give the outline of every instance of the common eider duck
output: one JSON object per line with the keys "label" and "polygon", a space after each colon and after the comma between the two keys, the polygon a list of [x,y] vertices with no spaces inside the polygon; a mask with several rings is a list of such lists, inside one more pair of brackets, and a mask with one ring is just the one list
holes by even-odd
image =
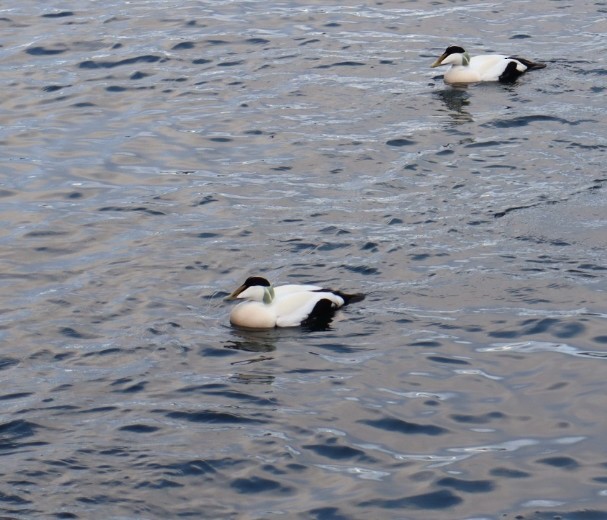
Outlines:
{"label": "common eider duck", "polygon": [[226,300],[242,299],[247,300],[235,306],[230,313],[230,321],[233,326],[254,329],[268,329],[276,327],[293,327],[302,325],[314,328],[328,325],[337,309],[347,304],[363,300],[364,294],[348,294],[343,292],[326,289],[313,285],[300,285],[292,284],[273,287],[267,279],[259,276],[248,277],[245,282],[228,296]]}
{"label": "common eider duck", "polygon": [[444,75],[444,82],[449,83],[466,83],[499,81],[505,83],[513,82],[526,71],[545,68],[546,64],[534,62],[527,59],[515,56],[497,55],[487,55],[471,56],[461,46],[449,46],[445,51],[431,66],[433,68],[444,65],[452,65]]}

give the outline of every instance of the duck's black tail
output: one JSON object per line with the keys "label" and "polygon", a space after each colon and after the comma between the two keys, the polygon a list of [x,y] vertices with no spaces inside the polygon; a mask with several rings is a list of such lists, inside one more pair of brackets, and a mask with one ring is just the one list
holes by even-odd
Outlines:
{"label": "duck's black tail", "polygon": [[543,63],[535,62],[532,61],[525,58],[523,58],[516,56],[512,56],[511,59],[514,59],[518,61],[527,67],[527,70],[533,70],[542,69],[546,67],[547,65]]}
{"label": "duck's black tail", "polygon": [[319,289],[314,292],[320,292],[331,293],[340,297],[344,300],[344,305],[349,305],[347,304],[359,302],[365,299],[365,294],[361,293],[352,293],[354,294],[347,293],[337,290],[322,288],[324,289]]}
{"label": "duck's black tail", "polygon": [[344,305],[347,305],[351,303],[356,303],[361,301],[365,299],[365,294],[361,293],[350,294],[339,291],[331,291],[335,294],[341,297],[344,301]]}
{"label": "duck's black tail", "polygon": [[[511,83],[513,82],[526,71],[545,68],[547,64],[533,62],[527,59],[514,56],[512,56],[508,59],[517,60],[508,62],[507,66],[499,77],[499,81],[503,83]],[[519,64],[524,65],[525,69],[521,70],[518,69]]]}

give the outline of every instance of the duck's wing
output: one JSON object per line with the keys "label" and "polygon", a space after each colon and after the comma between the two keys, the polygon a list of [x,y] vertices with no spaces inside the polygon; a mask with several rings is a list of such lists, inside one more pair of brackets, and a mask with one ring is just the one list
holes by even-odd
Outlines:
{"label": "duck's wing", "polygon": [[275,298],[281,298],[293,294],[303,292],[310,292],[322,290],[323,288],[319,286],[311,285],[305,285],[291,284],[289,285],[285,285],[274,287]]}
{"label": "duck's wing", "polygon": [[481,81],[489,81],[498,80],[500,76],[504,71],[508,65],[509,61],[508,57],[504,55],[479,55],[471,58],[469,67],[478,73]]}
{"label": "duck's wing", "polygon": [[[334,293],[323,291],[315,291],[311,292],[297,292],[277,299],[272,303],[272,307],[277,317],[276,324],[279,327],[287,327],[300,325],[308,319],[316,309],[320,312],[328,313],[330,318],[333,311],[344,304],[344,299]],[[324,302],[319,305],[320,301]]]}

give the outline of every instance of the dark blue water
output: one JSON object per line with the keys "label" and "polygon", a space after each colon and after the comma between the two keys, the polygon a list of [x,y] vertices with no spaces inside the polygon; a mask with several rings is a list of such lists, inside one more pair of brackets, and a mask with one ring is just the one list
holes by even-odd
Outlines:
{"label": "dark blue water", "polygon": [[[72,2],[68,5],[7,1],[0,6],[0,211],[0,282],[0,511],[2,518],[207,519],[594,520],[607,518],[606,398],[607,310],[605,123],[604,5],[522,0],[506,4],[384,1],[367,4],[307,2]],[[366,299],[341,311],[328,330],[242,331],[229,327],[226,295],[254,273],[278,282],[313,283],[368,294]],[[489,84],[451,89],[429,65],[452,42],[474,52],[517,54],[549,64],[508,86]]]}

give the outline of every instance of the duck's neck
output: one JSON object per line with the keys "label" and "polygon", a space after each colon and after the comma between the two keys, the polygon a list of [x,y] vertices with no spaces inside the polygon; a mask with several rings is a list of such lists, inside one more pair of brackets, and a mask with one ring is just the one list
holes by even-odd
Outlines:
{"label": "duck's neck", "polygon": [[264,288],[263,302],[266,304],[270,304],[273,300],[275,295],[274,290],[275,289],[271,286]]}
{"label": "duck's neck", "polygon": [[462,65],[464,66],[468,66],[470,63],[470,56],[468,52],[464,52],[462,55]]}

